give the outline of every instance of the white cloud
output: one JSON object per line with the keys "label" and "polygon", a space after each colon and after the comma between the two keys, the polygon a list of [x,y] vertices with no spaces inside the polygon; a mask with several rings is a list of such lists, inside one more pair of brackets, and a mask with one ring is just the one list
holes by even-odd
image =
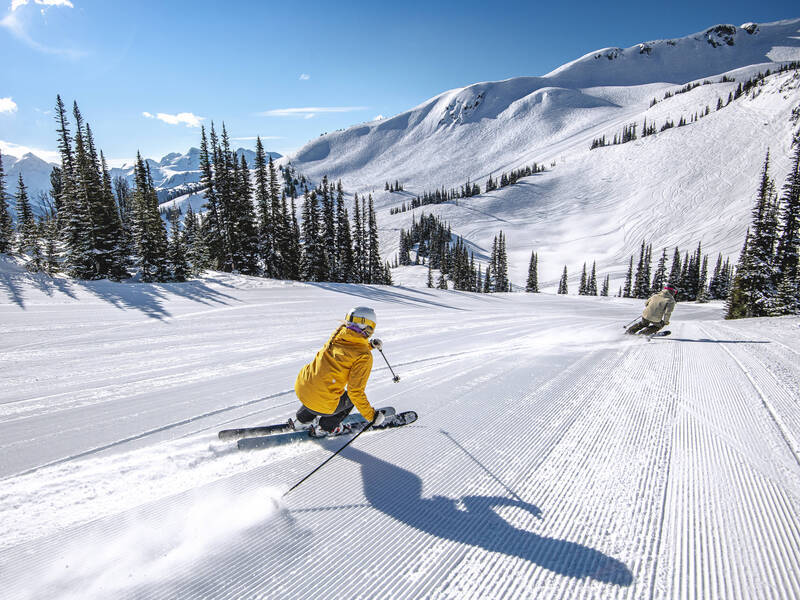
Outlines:
{"label": "white cloud", "polygon": [[13,113],[17,111],[17,104],[13,101],[11,97],[4,98],[0,98],[0,113]]}
{"label": "white cloud", "polygon": [[299,80],[304,81],[310,80],[311,76],[309,74],[303,73],[302,73],[299,78]]}
{"label": "white cloud", "polygon": [[169,124],[173,125],[184,124],[188,127],[200,127],[201,122],[206,119],[189,112],[184,112],[173,115],[165,113],[158,113],[154,115],[146,111],[141,114],[147,118],[155,118]]}
{"label": "white cloud", "polygon": [[[12,0],[11,9],[9,13],[0,20],[0,26],[6,29],[16,38],[35,50],[43,53],[64,56],[71,59],[75,59],[82,58],[88,54],[84,51],[69,48],[58,48],[46,45],[38,42],[31,37],[26,30],[24,22],[18,16],[20,13],[16,11],[20,7],[30,3],[30,0]],[[58,6],[74,8],[73,4],[68,0],[33,0],[37,4],[48,6]],[[44,9],[42,13],[44,16]]]}
{"label": "white cloud", "polygon": [[313,107],[293,108],[275,109],[257,113],[260,116],[283,117],[302,117],[308,119],[313,117],[320,113],[342,113],[368,110],[368,107],[358,106],[352,107]]}
{"label": "white cloud", "polygon": [[[74,6],[70,0],[34,0],[35,4],[49,6],[62,6],[70,8],[74,8]],[[12,12],[18,8],[25,5],[29,4],[31,0],[12,0],[11,7]]]}
{"label": "white cloud", "polygon": [[385,116],[381,114],[379,114],[372,119],[375,120],[381,120],[385,119]]}
{"label": "white cloud", "polygon": [[28,153],[32,153],[45,161],[56,163],[60,162],[60,155],[58,151],[52,150],[45,150],[26,146],[2,140],[0,140],[0,150],[4,155],[7,154],[19,158]]}

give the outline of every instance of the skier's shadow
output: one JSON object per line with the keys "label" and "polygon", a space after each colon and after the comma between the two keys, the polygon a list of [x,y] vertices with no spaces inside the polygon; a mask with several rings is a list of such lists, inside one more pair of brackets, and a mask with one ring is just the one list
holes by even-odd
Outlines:
{"label": "skier's shadow", "polygon": [[541,510],[533,505],[513,498],[482,496],[469,496],[456,500],[445,497],[422,498],[422,480],[413,473],[350,446],[340,455],[361,465],[365,497],[374,508],[414,528],[438,537],[524,559],[563,576],[581,578],[586,577],[603,582],[626,586],[633,582],[632,573],[624,563],[603,553],[577,543],[546,537],[513,527],[492,509],[499,507],[518,507],[540,517]]}

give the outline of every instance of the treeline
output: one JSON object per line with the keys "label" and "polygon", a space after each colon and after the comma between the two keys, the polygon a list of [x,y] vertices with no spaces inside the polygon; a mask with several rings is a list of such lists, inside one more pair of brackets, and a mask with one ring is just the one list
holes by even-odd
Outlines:
{"label": "treeline", "polygon": [[[412,227],[407,231],[401,228],[398,261],[399,265],[428,264],[427,287],[434,287],[433,276],[433,269],[438,269],[440,273],[436,286],[441,289],[448,289],[448,280],[452,282],[453,289],[483,293],[510,291],[512,287],[508,278],[508,263],[506,251],[506,240],[502,231],[494,239],[490,262],[483,274],[481,265],[476,265],[473,252],[467,250],[466,244],[461,236],[456,236],[455,242],[449,224],[444,223],[435,216],[422,214],[419,220],[412,218]],[[412,263],[411,252],[415,250],[415,256]]]}
{"label": "treeline", "polygon": [[341,184],[330,184],[326,177],[315,190],[303,189],[302,224],[297,221],[294,195],[287,201],[285,190],[295,191],[306,180],[289,168],[283,170],[284,193],[271,157],[269,161],[258,138],[253,178],[244,155],[239,159],[231,149],[224,124],[220,139],[212,124],[209,138],[201,127],[200,180],[197,186],[205,190],[205,213],[197,216],[190,206],[184,216],[178,208],[165,211],[169,227],[164,224],[148,163],[137,152],[132,189],[122,177],[112,183],[103,154],[96,149],[90,126],[85,123],[76,103],[73,108],[74,137],[60,95],[56,106],[61,167],[54,168],[51,177],[52,208],[36,222],[21,176],[16,194],[17,222],[14,226],[6,201],[5,179],[0,155],[0,252],[20,252],[30,270],[63,271],[78,279],[128,278],[131,270],[138,270],[143,281],[181,281],[208,268],[230,272],[299,280],[391,284],[389,266],[381,261],[378,245],[378,231],[372,197],[353,200],[354,223],[350,222]]}
{"label": "treeline", "polygon": [[728,302],[727,318],[771,316],[800,313],[800,277],[798,273],[800,250],[800,136],[795,141],[795,149],[791,168],[779,197],[774,180],[769,176],[769,151],[765,159],[755,203],[752,212],[752,221],[745,238]]}
{"label": "treeline", "polygon": [[[468,181],[458,189],[453,188],[447,191],[444,187],[432,192],[425,192],[413,199],[409,203],[403,202],[401,206],[390,209],[390,214],[399,214],[426,205],[437,204],[480,195],[482,192],[479,184]],[[509,173],[503,172],[499,179],[494,179],[491,174],[485,184],[485,191],[488,192],[517,183],[519,179],[544,171],[545,167],[534,162],[533,164],[513,170]]]}
{"label": "treeline", "polygon": [[[719,96],[716,106],[716,111],[721,110],[732,102],[748,94],[770,75],[800,69],[800,62],[792,62],[781,66],[777,71],[768,70],[763,73],[759,73],[747,80],[738,84],[736,89],[730,92],[725,103]],[[624,126],[622,131],[609,139],[604,135],[598,138],[594,138],[590,146],[592,150],[601,147],[623,144],[638,139],[637,130],[637,123]],[[660,128],[653,122],[648,123],[646,117],[641,128],[642,138],[659,132],[663,132],[676,126],[674,120],[668,117]],[[676,125],[681,127],[697,121],[711,113],[711,108],[707,105],[687,117],[682,114]],[[693,82],[676,91],[667,91],[664,95],[664,100],[679,94],[686,93],[700,86],[700,83]],[[735,79],[724,75],[719,83],[736,81]],[[650,104],[651,108],[656,105],[659,101],[653,98]],[[707,85],[713,83],[707,80],[701,85]]]}
{"label": "treeline", "polygon": [[[578,295],[597,296],[609,296],[609,288],[610,276],[606,275],[602,286],[598,292],[597,280],[596,265],[594,261],[592,265],[591,273],[587,275],[587,264],[583,263],[583,268]],[[557,290],[557,294],[568,295],[568,270],[565,264]]]}

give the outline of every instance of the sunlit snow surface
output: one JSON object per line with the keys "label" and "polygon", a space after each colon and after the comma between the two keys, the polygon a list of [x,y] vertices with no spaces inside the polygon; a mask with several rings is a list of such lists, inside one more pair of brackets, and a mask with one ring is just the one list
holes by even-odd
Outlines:
{"label": "sunlit snow surface", "polygon": [[[480,295],[421,288],[289,283],[218,274],[184,284],[157,285],[78,282],[30,276],[4,259],[0,265],[0,479],[0,595],[4,598],[322,598],[774,598],[800,595],[800,318],[724,322],[720,304],[677,306],[670,339],[624,339],[621,327],[640,313],[642,301],[524,294]],[[306,442],[274,450],[242,452],[216,438],[218,429],[282,421],[294,411],[293,379],[351,306],[373,305],[385,351],[401,380],[397,385],[378,354],[367,392],[373,403],[419,412],[419,422],[401,429],[366,434],[286,498],[280,495],[345,441]],[[408,283],[425,279],[424,267],[398,272]]]}

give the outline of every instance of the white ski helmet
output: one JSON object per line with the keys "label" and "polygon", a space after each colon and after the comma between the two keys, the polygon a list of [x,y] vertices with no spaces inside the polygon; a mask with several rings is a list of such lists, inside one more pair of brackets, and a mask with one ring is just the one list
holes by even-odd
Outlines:
{"label": "white ski helmet", "polygon": [[369,336],[373,334],[376,327],[376,315],[374,309],[367,307],[360,306],[352,309],[346,315],[346,322],[357,327]]}

